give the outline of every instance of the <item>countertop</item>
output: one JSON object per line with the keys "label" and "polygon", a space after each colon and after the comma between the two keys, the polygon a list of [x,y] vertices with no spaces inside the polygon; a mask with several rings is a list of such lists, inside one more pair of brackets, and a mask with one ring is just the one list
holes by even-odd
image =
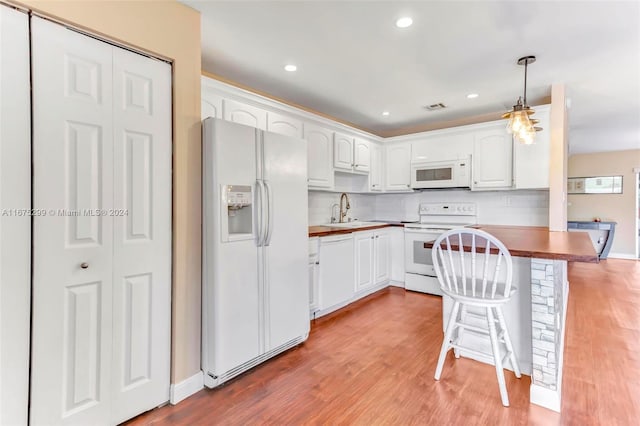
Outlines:
{"label": "countertop", "polygon": [[319,225],[313,226],[309,226],[308,233],[309,237],[321,237],[333,235],[346,234],[356,232],[372,230],[379,229],[387,227],[402,227],[405,225],[400,222],[385,222],[378,225],[367,226],[365,227],[351,228],[347,228],[327,226]]}
{"label": "countertop", "polygon": [[[588,235],[580,232],[561,232],[551,231],[546,227],[508,226],[492,225],[477,225],[473,228],[480,229],[493,235],[505,244],[512,256],[573,261],[577,262],[598,263],[598,257]],[[466,252],[471,250],[471,239],[462,241]],[[433,241],[424,244],[424,248],[433,248]]]}

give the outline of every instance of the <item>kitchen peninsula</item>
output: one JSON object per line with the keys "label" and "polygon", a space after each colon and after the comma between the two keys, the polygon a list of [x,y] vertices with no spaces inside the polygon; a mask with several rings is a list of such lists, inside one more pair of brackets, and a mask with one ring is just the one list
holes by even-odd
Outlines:
{"label": "kitchen peninsula", "polygon": [[[514,273],[514,285],[518,286],[520,292],[512,301],[510,327],[515,327],[514,346],[519,346],[521,353],[516,352],[520,359],[525,358],[523,373],[529,371],[531,378],[530,402],[534,403],[556,411],[560,411],[565,323],[568,293],[567,262],[598,262],[598,257],[588,236],[584,233],[554,232],[545,227],[478,225],[474,227],[493,235],[503,242],[513,257]],[[443,297],[443,320],[448,320],[448,297]],[[464,251],[471,251],[471,242],[462,240]],[[424,244],[425,249],[433,248],[433,241]],[[529,364],[527,360],[530,353],[531,359]],[[528,301],[530,309],[525,308]]]}

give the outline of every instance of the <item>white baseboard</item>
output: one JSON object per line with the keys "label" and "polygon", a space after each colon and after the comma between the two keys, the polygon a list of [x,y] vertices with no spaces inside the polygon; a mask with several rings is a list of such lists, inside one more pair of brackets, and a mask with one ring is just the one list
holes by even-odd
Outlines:
{"label": "white baseboard", "polygon": [[172,384],[170,387],[170,402],[173,406],[204,388],[204,379],[203,372],[199,370],[199,372],[177,384]]}
{"label": "white baseboard", "polygon": [[397,281],[391,280],[389,283],[390,286],[400,287],[401,288],[405,288],[405,283],[402,281]]}
{"label": "white baseboard", "polygon": [[621,253],[615,253],[611,252],[608,254],[608,258],[624,259],[633,260],[639,260],[633,254]]}

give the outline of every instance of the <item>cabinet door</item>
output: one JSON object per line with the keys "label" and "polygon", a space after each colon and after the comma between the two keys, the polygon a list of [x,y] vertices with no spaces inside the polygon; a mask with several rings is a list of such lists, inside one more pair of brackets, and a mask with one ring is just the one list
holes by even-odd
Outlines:
{"label": "cabinet door", "polygon": [[268,112],[267,115],[268,120],[267,125],[267,131],[273,132],[297,138],[303,138],[302,126],[302,122],[291,117],[276,113]]}
{"label": "cabinet door", "polygon": [[266,130],[267,115],[266,111],[256,107],[232,100],[226,99],[224,101],[224,119],[229,121],[254,127],[262,130]]}
{"label": "cabinet door", "polygon": [[390,247],[391,241],[389,232],[377,232],[374,236],[374,251],[375,255],[374,270],[374,280],[376,284],[390,280],[390,272],[391,260]]}
{"label": "cabinet door", "polygon": [[395,191],[402,190],[406,191],[410,189],[410,171],[411,149],[411,145],[407,143],[408,144],[399,144],[386,147],[386,159],[385,163],[386,177],[385,188],[389,191]]}
{"label": "cabinet door", "polygon": [[382,158],[382,149],[380,145],[371,143],[370,147],[371,151],[371,166],[369,175],[370,191],[382,191],[382,169],[383,165]]}
{"label": "cabinet door", "polygon": [[334,135],[334,168],[347,171],[352,171],[354,163],[353,160],[353,147],[354,139],[346,135],[336,132]]}
{"label": "cabinet door", "polygon": [[501,124],[499,127],[491,128],[478,131],[475,136],[472,164],[472,189],[477,190],[503,188],[510,188],[512,185],[512,137]]}
{"label": "cabinet door", "polygon": [[308,266],[309,282],[309,309],[311,313],[315,312],[318,308],[318,264],[316,258],[311,258]]}
{"label": "cabinet door", "polygon": [[222,118],[223,116],[222,112],[223,108],[223,97],[216,93],[210,88],[206,87],[202,87],[201,108],[201,119],[203,120],[209,117]]}
{"label": "cabinet door", "polygon": [[370,143],[367,141],[362,139],[357,138],[355,139],[354,156],[354,170],[362,172],[369,172],[371,167],[371,154]]}
{"label": "cabinet door", "polygon": [[355,236],[355,277],[356,281],[355,286],[355,291],[359,291],[365,289],[373,284],[374,241],[375,239],[374,234],[370,232],[359,232],[354,234]]}
{"label": "cabinet door", "polygon": [[536,114],[532,116],[541,122],[536,126],[543,127],[541,131],[536,133],[534,144],[528,145],[521,144],[516,141],[514,143],[514,165],[513,169],[514,177],[514,185],[516,189],[542,189],[549,188],[550,146],[549,113],[549,108],[543,109],[535,108]]}
{"label": "cabinet door", "polygon": [[308,184],[310,187],[327,188],[333,188],[334,184],[334,177],[332,163],[333,144],[331,131],[309,124],[305,124],[304,129],[304,137],[307,141],[308,171]]}

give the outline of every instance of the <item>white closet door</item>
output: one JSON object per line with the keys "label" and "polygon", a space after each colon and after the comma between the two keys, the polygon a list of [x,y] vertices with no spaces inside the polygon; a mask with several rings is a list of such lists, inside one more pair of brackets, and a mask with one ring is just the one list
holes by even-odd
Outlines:
{"label": "white closet door", "polygon": [[14,425],[26,424],[28,409],[29,361],[30,276],[30,237],[31,219],[25,210],[31,207],[30,144],[29,43],[28,24],[28,15],[0,4],[0,247],[0,425]]}
{"label": "white closet door", "polygon": [[34,424],[116,424],[169,400],[171,220],[171,66],[78,34],[59,25],[34,18],[32,28],[33,43],[34,151],[34,207],[52,210],[65,209],[73,215],[49,215],[34,220],[34,293],[31,418]]}
{"label": "white closet door", "polygon": [[171,65],[114,47],[114,193],[115,197],[113,283],[113,403],[113,422],[118,423],[157,406],[169,399],[170,343],[171,241]]}
{"label": "white closet door", "polygon": [[33,277],[33,310],[31,416],[31,424],[108,424],[110,419],[112,335],[112,285],[113,217],[106,215],[90,215],[96,211],[111,208],[113,191],[112,46],[41,19],[32,18],[33,116],[33,146],[34,208],[51,210],[53,214],[34,218]]}

